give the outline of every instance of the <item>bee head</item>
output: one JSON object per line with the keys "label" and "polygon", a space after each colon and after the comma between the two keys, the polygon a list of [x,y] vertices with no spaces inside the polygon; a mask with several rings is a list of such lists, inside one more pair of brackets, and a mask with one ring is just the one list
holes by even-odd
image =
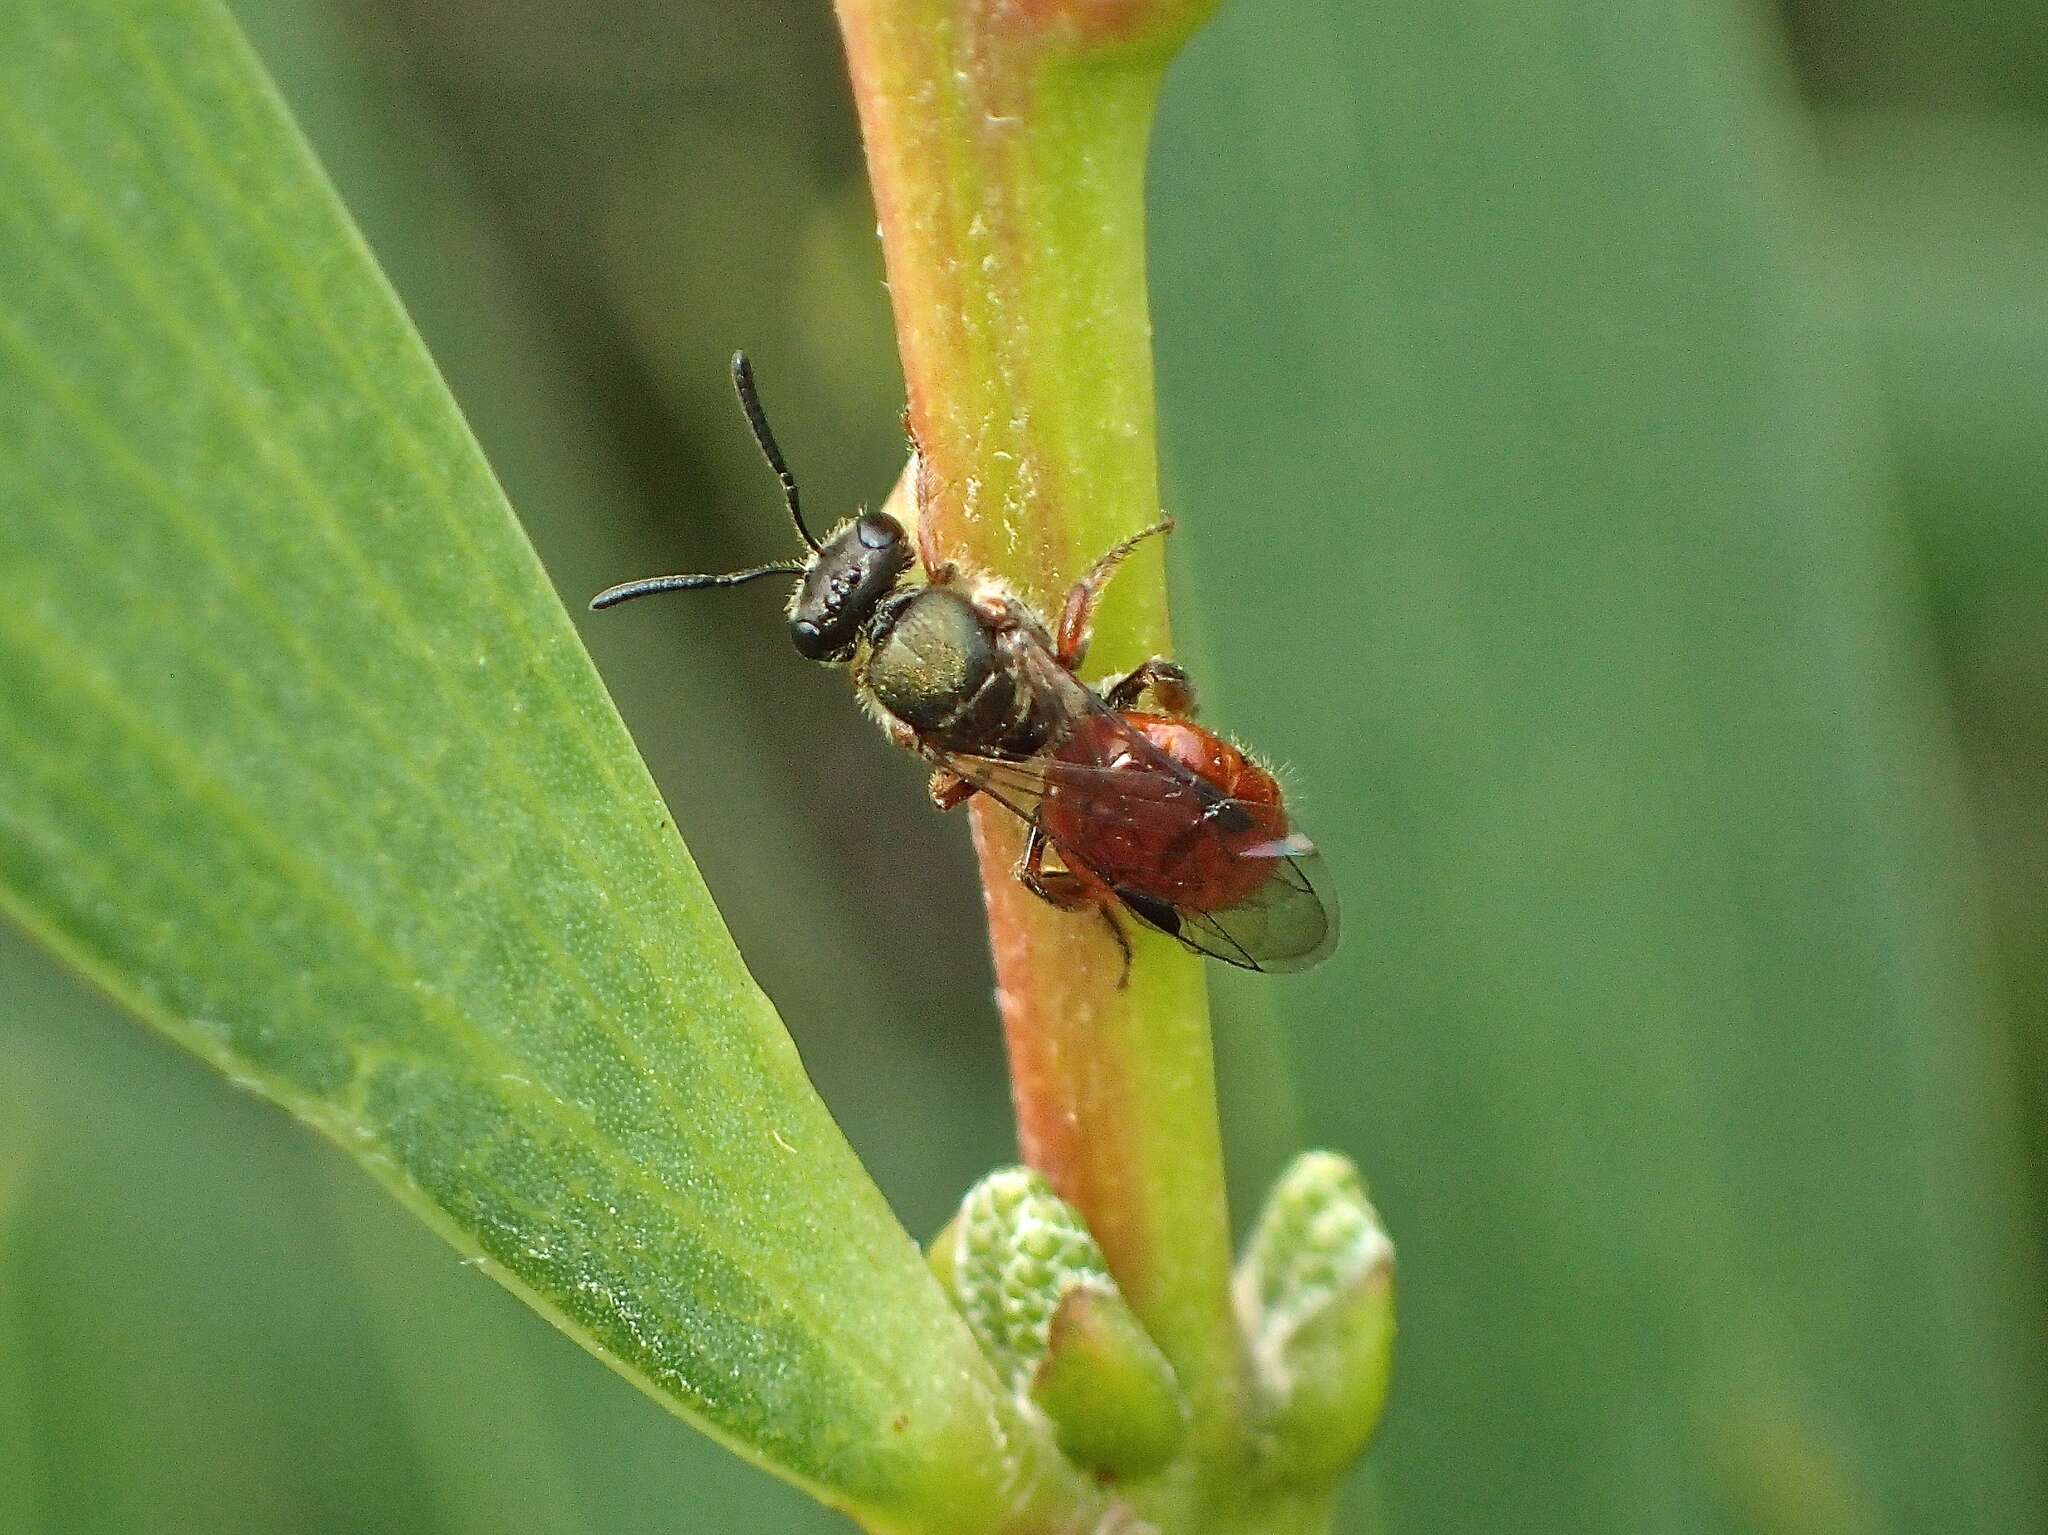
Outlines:
{"label": "bee head", "polygon": [[790,635],[796,650],[808,660],[840,664],[851,659],[860,633],[884,597],[893,591],[914,561],[914,551],[902,525],[884,513],[868,513],[837,529],[807,564],[790,607]]}
{"label": "bee head", "polygon": [[800,577],[789,607],[790,632],[797,651],[808,659],[830,663],[850,661],[862,628],[914,561],[913,549],[900,523],[880,512],[862,515],[841,526],[822,544],[811,534],[801,511],[797,484],[767,424],[745,354],[734,355],[731,372],[738,397],[761,452],[779,480],[788,514],[808,554],[727,573],[660,576],[625,583],[600,593],[590,604],[598,610],[653,593],[733,587],[781,573]]}

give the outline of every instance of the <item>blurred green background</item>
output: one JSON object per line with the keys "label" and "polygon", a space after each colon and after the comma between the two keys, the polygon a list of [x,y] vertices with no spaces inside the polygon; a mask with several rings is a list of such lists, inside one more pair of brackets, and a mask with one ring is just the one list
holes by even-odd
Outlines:
{"label": "blurred green background", "polygon": [[[2007,0],[1798,0],[1773,15],[1735,4],[1231,2],[1174,71],[1154,153],[1153,242],[1164,461],[1182,634],[1217,720],[1283,760],[1344,884],[1350,936],[1334,963],[1300,982],[1215,978],[1239,1220],[1297,1144],[1332,1143],[1360,1157],[1403,1250],[1405,1347],[1390,1426],[1346,1510],[1353,1530],[2037,1532],[2048,1527],[2042,1223],[2048,1159],[2048,9]],[[567,600],[656,568],[722,568],[786,552],[774,495],[728,397],[723,359],[744,344],[814,507],[878,498],[900,465],[900,381],[837,38],[822,0],[588,0],[241,0],[236,7],[428,339]],[[335,1153],[134,1025],[0,931],[0,1531],[788,1531],[840,1524],[694,1436],[416,1228]],[[757,591],[623,611],[584,629],[743,948],[856,1146],[913,1232],[933,1231],[972,1179],[1013,1152],[969,847],[825,672],[796,661]]]}

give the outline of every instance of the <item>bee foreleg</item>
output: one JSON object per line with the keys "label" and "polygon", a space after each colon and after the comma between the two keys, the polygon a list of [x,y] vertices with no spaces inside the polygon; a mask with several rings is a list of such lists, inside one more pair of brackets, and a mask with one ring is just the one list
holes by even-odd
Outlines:
{"label": "bee foreleg", "polygon": [[[913,477],[917,513],[915,535],[919,563],[931,585],[946,585],[957,575],[955,563],[942,557],[937,540],[937,478],[912,434]],[[909,411],[905,408],[905,428],[909,431]]]}
{"label": "bee foreleg", "polygon": [[1196,690],[1187,672],[1177,663],[1156,656],[1128,673],[1106,679],[1098,686],[1104,701],[1113,710],[1122,712],[1133,708],[1148,690],[1159,708],[1166,713],[1184,718],[1193,718],[1197,708]]}

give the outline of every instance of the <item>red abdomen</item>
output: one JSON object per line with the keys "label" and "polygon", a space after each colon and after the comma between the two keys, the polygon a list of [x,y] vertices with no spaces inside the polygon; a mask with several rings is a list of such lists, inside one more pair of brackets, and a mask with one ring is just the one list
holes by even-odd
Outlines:
{"label": "red abdomen", "polygon": [[[1271,848],[1287,836],[1287,816],[1274,778],[1224,740],[1186,720],[1134,712],[1116,718],[1084,715],[1054,754],[1038,811],[1044,830],[1072,865],[1116,889],[1195,911],[1219,911],[1237,905],[1259,890],[1276,869]],[[1167,761],[1163,763],[1130,738],[1132,731]]]}

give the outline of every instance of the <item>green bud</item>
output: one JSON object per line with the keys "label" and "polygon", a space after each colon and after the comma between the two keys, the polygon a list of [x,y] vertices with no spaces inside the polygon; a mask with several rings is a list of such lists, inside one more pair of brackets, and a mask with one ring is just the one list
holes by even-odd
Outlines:
{"label": "green bud", "polygon": [[1170,1366],[1123,1299],[1096,1242],[1072,1207],[1055,1195],[1042,1176],[1027,1168],[1009,1168],[988,1175],[969,1192],[956,1219],[933,1245],[932,1262],[1006,1385],[1048,1420],[1062,1449],[1079,1464],[1120,1476],[1143,1475],[1168,1461],[1185,1433],[1187,1410]]}
{"label": "green bud", "polygon": [[959,1241],[960,1222],[957,1214],[932,1240],[926,1250],[927,1263],[942,1288],[959,1308],[960,1302],[958,1283]]}
{"label": "green bud", "polygon": [[1053,1314],[1046,1355],[1030,1379],[1029,1395],[1053,1423],[1060,1448],[1076,1463],[1123,1477],[1136,1477],[1158,1469],[1171,1459],[1187,1432],[1188,1412],[1171,1368],[1118,1293],[1086,1285],[1069,1288]]}
{"label": "green bud", "polygon": [[1297,1158],[1274,1186],[1236,1278],[1236,1298],[1262,1392],[1262,1420],[1271,1468],[1281,1479],[1307,1487],[1334,1478],[1364,1450],[1381,1421],[1389,1383],[1394,1331],[1394,1250],[1353,1163],[1336,1153],[1309,1152]]}

